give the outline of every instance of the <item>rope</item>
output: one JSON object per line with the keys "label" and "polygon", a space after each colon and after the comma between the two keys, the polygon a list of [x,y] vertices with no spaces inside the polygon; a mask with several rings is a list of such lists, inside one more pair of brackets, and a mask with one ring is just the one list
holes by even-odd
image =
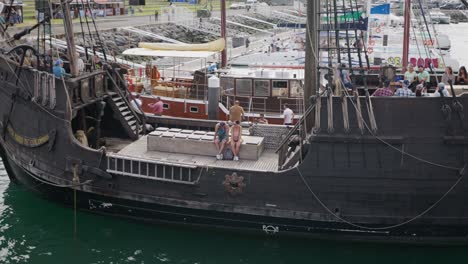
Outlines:
{"label": "rope", "polygon": [[459,177],[451,187],[434,203],[422,212],[411,218],[398,224],[380,227],[373,227],[356,224],[347,220],[340,216],[335,213],[326,206],[326,205],[318,196],[312,189],[302,174],[299,168],[297,166],[296,168],[298,172],[301,179],[305,185],[308,190],[316,200],[328,213],[332,215],[339,220],[351,226],[362,229],[369,230],[384,230],[393,229],[401,226],[406,225],[424,216],[434,208],[451,193],[454,188],[459,184],[464,177],[465,173],[465,168],[467,164],[465,166],[460,172]]}
{"label": "rope", "polygon": [[321,128],[321,97],[317,95],[316,100],[315,118],[315,133],[316,133],[320,132]]}
{"label": "rope", "polygon": [[[357,120],[358,126],[361,132],[361,134],[364,134],[364,119],[362,115],[362,108],[359,96],[356,91],[354,94],[357,104],[357,106],[355,107],[357,118]],[[347,93],[347,91],[344,92]]]}
{"label": "rope", "polygon": [[333,111],[333,97],[331,92],[329,92],[327,100],[327,106],[328,114],[327,112],[328,122],[328,132],[329,134],[333,134],[334,132]]}
{"label": "rope", "polygon": [[348,107],[347,100],[344,94],[343,94],[341,98],[342,100],[342,110],[343,114],[344,130],[347,134],[350,130],[349,119]]}

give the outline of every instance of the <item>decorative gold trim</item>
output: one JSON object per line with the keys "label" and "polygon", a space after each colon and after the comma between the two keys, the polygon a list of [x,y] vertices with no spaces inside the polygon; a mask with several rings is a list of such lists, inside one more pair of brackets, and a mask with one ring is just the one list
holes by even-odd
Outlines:
{"label": "decorative gold trim", "polygon": [[12,125],[8,125],[7,130],[11,138],[16,142],[21,145],[28,147],[33,148],[41,146],[45,144],[49,141],[49,134],[47,134],[37,138],[31,138],[23,136],[17,133],[11,126]]}

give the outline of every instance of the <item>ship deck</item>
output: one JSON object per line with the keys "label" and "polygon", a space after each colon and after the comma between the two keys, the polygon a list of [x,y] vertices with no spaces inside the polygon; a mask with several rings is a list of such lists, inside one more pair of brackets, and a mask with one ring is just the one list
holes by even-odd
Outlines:
{"label": "ship deck", "polygon": [[242,160],[237,161],[223,160],[218,160],[214,157],[208,156],[194,155],[175,153],[156,151],[147,151],[147,136],[143,136],[138,140],[126,146],[117,152],[116,153],[120,155],[140,159],[150,160],[182,164],[211,168],[216,168],[233,169],[241,171],[243,170],[263,172],[278,172],[278,155],[272,150],[265,150],[258,160]]}

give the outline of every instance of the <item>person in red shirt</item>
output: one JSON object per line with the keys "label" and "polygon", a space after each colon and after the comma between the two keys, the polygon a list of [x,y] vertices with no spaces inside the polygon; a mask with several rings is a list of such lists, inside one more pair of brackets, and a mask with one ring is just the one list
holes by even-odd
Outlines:
{"label": "person in red shirt", "polygon": [[157,97],[155,103],[151,103],[147,105],[152,109],[154,115],[156,115],[161,116],[163,112],[163,103],[160,98],[161,97]]}

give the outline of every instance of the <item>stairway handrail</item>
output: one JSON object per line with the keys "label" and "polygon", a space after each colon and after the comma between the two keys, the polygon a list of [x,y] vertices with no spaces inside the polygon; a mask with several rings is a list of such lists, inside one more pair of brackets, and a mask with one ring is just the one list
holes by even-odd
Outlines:
{"label": "stairway handrail", "polygon": [[[120,96],[126,105],[135,117],[136,121],[137,121],[138,125],[142,126],[143,130],[145,130],[145,126],[146,121],[144,113],[140,107],[141,106],[138,106],[139,110],[143,113],[141,119],[138,113],[134,110],[130,102],[125,94],[120,90],[119,86],[112,76],[108,70],[107,72],[108,76],[112,82],[115,88],[113,90],[117,92]],[[118,76],[121,82],[126,91],[130,93],[128,87],[123,79],[115,69],[114,68],[114,73]]]}

